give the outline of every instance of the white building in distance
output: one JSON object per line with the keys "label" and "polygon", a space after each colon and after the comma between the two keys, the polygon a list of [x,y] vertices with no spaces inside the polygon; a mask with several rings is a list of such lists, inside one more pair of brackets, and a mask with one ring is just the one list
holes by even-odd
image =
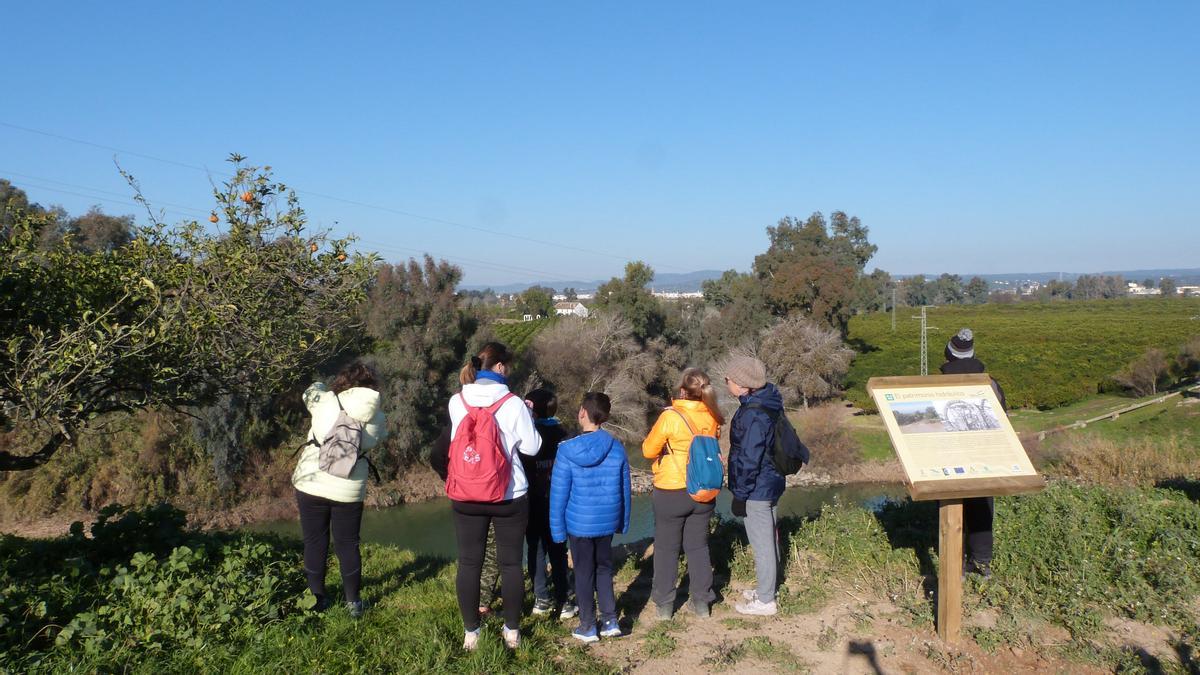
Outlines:
{"label": "white building in distance", "polygon": [[578,302],[559,302],[554,305],[555,314],[559,316],[575,316],[586,319],[589,315],[587,307]]}

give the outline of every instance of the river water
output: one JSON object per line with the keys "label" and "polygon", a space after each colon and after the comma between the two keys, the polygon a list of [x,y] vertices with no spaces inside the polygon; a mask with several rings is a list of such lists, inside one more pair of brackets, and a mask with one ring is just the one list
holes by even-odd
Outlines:
{"label": "river water", "polygon": [[[419,553],[453,559],[456,555],[454,527],[448,500],[440,499],[364,512],[361,534],[362,541],[389,544]],[[804,516],[818,513],[822,506],[835,500],[876,509],[889,500],[901,499],[907,494],[902,485],[895,484],[851,484],[853,485],[797,487],[789,488],[779,502],[779,516]],[[653,513],[649,494],[635,494],[632,499],[630,531],[613,539],[618,544],[653,537]],[[255,524],[246,528],[255,531],[271,532],[297,538],[301,535],[298,519]],[[717,514],[730,519],[731,492],[724,489],[718,498]]]}

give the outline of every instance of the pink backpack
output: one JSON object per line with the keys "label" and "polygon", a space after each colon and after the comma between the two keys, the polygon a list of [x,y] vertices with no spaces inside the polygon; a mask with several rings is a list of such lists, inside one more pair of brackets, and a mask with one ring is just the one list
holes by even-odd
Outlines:
{"label": "pink backpack", "polygon": [[457,501],[493,503],[503,501],[512,475],[511,462],[505,450],[495,415],[499,408],[514,395],[510,392],[488,407],[471,407],[459,393],[467,414],[460,422],[452,440],[449,451],[446,493],[450,499]]}

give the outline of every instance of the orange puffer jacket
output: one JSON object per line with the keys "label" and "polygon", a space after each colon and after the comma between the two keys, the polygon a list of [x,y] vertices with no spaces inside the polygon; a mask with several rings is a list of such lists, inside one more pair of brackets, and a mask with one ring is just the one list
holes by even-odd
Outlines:
{"label": "orange puffer jacket", "polygon": [[[693,436],[678,413],[668,409],[663,411],[642,444],[643,456],[652,460],[653,484],[658,488],[670,490],[685,489],[689,447]],[[719,437],[720,428],[715,418],[702,401],[678,399],[672,402],[672,407],[686,415],[697,434]],[[668,442],[673,456],[667,456],[666,449]]]}

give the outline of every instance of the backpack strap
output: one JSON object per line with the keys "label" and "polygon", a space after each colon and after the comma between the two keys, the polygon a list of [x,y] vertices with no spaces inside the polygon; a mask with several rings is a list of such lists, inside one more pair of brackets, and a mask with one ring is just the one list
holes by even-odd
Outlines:
{"label": "backpack strap", "polygon": [[683,412],[673,406],[672,406],[667,409],[674,412],[683,420],[689,431],[693,436],[697,435],[686,415],[683,414]]}
{"label": "backpack strap", "polygon": [[335,398],[335,400],[338,406],[339,410],[344,412],[344,408],[340,402],[340,396],[339,398],[336,392],[332,392]]}
{"label": "backpack strap", "polygon": [[741,406],[748,409],[755,409],[762,410],[773,422],[778,418],[779,412],[767,408],[761,404],[756,402],[752,402]]}

